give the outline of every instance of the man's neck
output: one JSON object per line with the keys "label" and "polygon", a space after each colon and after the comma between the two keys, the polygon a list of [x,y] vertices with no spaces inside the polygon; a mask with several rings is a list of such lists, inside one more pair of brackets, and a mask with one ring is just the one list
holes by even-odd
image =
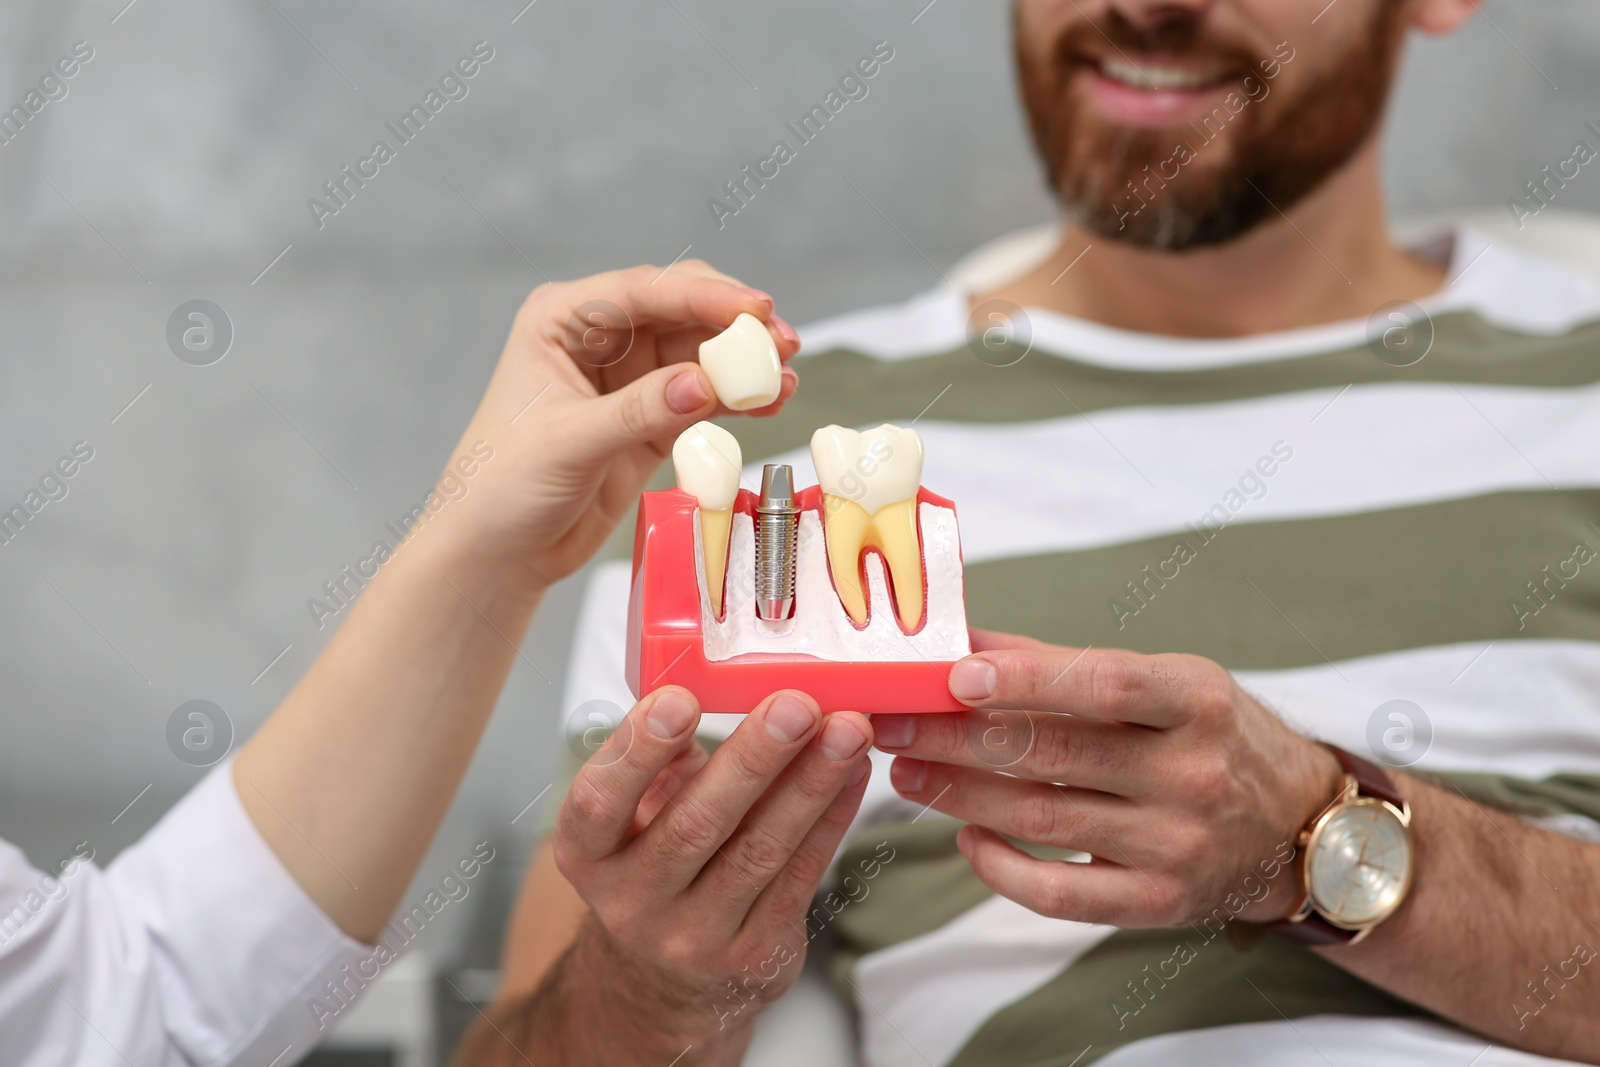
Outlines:
{"label": "man's neck", "polygon": [[1274,210],[1264,223],[1232,242],[1179,253],[1163,252],[1121,243],[1068,224],[1054,253],[1042,265],[992,291],[974,296],[973,304],[1000,298],[1021,306],[1041,308],[1127,330],[1194,338],[1236,337],[1367,317],[1386,301],[1414,300],[1436,291],[1445,281],[1445,268],[1408,255],[1390,240],[1385,226],[1376,150],[1371,142],[1352,161],[1284,215]]}

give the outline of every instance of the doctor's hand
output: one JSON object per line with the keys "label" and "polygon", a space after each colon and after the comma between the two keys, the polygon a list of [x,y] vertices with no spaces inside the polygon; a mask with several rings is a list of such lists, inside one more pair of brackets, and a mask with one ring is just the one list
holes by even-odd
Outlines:
{"label": "doctor's hand", "polygon": [[859,805],[870,771],[871,723],[852,711],[823,716],[812,698],[793,691],[778,692],[759,705],[707,759],[694,736],[700,710],[688,691],[668,686],[647,696],[578,773],[558,816],[552,847],[557,866],[593,912],[546,981],[529,1026],[534,1049],[566,1049],[565,1062],[603,1062],[622,1051],[604,1043],[607,1034],[660,1044],[659,1050],[631,1045],[629,1056],[661,1055],[665,1063],[691,1042],[707,1052],[706,1043],[745,1035],[758,1010],[793,986],[808,948],[805,921],[814,893]]}
{"label": "doctor's hand", "polygon": [[[1286,915],[1296,894],[1287,862],[1299,831],[1334,795],[1341,771],[1331,752],[1296,733],[1239,687],[1227,670],[1201,657],[1062,648],[1023,638],[974,631],[975,653],[952,668],[949,690],[973,712],[873,717],[878,748],[897,754],[890,780],[901,796],[971,823],[957,839],[978,877],[994,891],[1047,916],[1128,927],[1178,926],[1221,907],[1247,921],[1269,921]],[[1089,853],[1090,863],[1066,863],[1032,858],[999,836]]]}
{"label": "doctor's hand", "polygon": [[[699,344],[729,326],[740,313],[750,313],[766,325],[784,362],[799,351],[798,335],[774,311],[771,297],[691,259],[664,271],[646,265],[538,287],[522,304],[484,397],[436,488],[436,509],[454,514],[478,551],[503,559],[510,577],[526,576],[536,592],[577,570],[600,546],[669,452],[677,434],[698,420],[724,414],[697,359]],[[785,366],[779,400],[748,415],[772,414],[797,387],[796,373]]]}

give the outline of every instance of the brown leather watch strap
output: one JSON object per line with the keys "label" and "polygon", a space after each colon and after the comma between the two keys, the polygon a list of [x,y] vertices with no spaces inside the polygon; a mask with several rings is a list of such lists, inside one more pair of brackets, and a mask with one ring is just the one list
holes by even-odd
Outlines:
{"label": "brown leather watch strap", "polygon": [[1381,767],[1372,762],[1348,752],[1335,745],[1325,744],[1347,773],[1355,777],[1362,793],[1385,801],[1400,809],[1405,809],[1405,801],[1395,788],[1391,779]]}
{"label": "brown leather watch strap", "polygon": [[[1347,774],[1355,778],[1361,794],[1385,801],[1402,811],[1406,811],[1406,803],[1387,774],[1380,766],[1334,745],[1324,743]],[[1313,910],[1298,922],[1284,919],[1262,925],[1267,932],[1304,945],[1327,945],[1348,943],[1359,936],[1360,931],[1347,930],[1334,925]],[[1309,857],[1297,855],[1297,867],[1304,878],[1304,865]]]}
{"label": "brown leather watch strap", "polygon": [[1297,922],[1285,919],[1263,924],[1264,931],[1300,944],[1312,946],[1348,943],[1356,937],[1358,932],[1334,926],[1313,911],[1302,920]]}

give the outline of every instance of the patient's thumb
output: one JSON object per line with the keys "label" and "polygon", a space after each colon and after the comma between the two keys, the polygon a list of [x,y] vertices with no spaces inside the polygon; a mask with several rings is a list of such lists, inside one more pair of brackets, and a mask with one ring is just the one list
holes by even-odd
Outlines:
{"label": "patient's thumb", "polygon": [[686,363],[652,372],[619,389],[600,398],[601,409],[596,420],[596,447],[608,453],[646,442],[674,436],[692,423],[709,415],[717,403],[708,378],[696,363]]}

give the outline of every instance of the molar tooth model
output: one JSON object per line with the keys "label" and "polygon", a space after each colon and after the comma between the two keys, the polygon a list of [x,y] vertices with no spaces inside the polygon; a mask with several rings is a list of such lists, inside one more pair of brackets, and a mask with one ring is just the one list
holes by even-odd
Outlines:
{"label": "molar tooth model", "polygon": [[836,426],[821,427],[812,436],[811,451],[826,509],[824,532],[830,568],[844,608],[858,626],[867,622],[866,594],[860,580],[863,549],[876,549],[887,562],[902,628],[915,631],[921,617],[923,576],[918,533],[918,502],[923,460],[922,442],[916,431],[886,424],[864,433]]}
{"label": "molar tooth model", "polygon": [[791,687],[811,694],[824,709],[885,713],[962,710],[947,689],[949,668],[969,651],[960,542],[953,503],[921,487],[922,443],[915,430],[886,425],[862,432],[831,425],[815,432],[810,449],[820,484],[796,491],[791,466],[767,464],[760,494],[738,488],[742,458],[737,441],[722,428],[702,422],[682,433],[672,450],[679,489],[643,493],[635,538],[626,677],[636,697],[670,683],[694,691],[706,712],[747,712],[773,691]]}

